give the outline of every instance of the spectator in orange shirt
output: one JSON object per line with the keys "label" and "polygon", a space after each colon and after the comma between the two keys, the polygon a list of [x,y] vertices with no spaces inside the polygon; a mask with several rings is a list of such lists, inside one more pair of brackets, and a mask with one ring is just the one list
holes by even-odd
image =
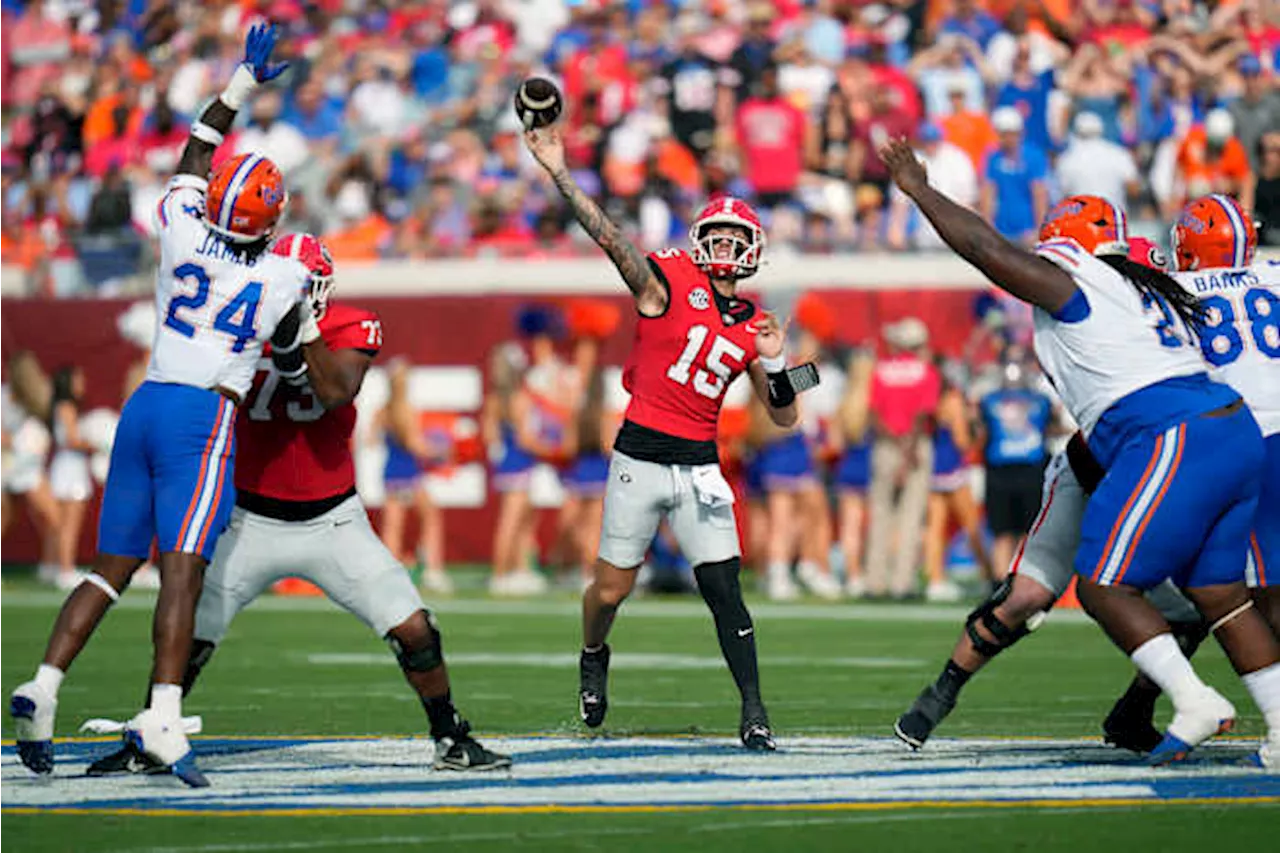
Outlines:
{"label": "spectator in orange shirt", "polygon": [[950,114],[940,119],[944,140],[965,152],[973,162],[975,170],[981,175],[989,152],[998,145],[999,139],[986,112],[968,109],[966,105],[966,88],[962,85],[954,86],[948,90],[948,99],[951,110]]}
{"label": "spectator in orange shirt", "polygon": [[1193,126],[1179,148],[1177,158],[1177,172],[1183,198],[1177,200],[1177,206],[1181,206],[1185,200],[1210,193],[1222,193],[1235,197],[1247,212],[1253,209],[1254,182],[1246,151],[1241,143],[1234,135],[1234,120],[1226,109],[1215,109],[1208,114],[1203,124]]}

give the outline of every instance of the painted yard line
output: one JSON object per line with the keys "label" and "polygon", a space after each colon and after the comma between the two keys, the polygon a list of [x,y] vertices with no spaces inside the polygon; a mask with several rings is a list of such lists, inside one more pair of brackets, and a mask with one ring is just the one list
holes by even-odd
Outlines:
{"label": "painted yard line", "polygon": [[343,808],[270,808],[215,810],[121,808],[35,807],[2,807],[3,814],[24,815],[97,815],[155,817],[211,816],[226,817],[317,817],[461,815],[596,814],[641,814],[702,813],[720,811],[774,811],[891,812],[911,810],[945,810],[1070,809],[1074,811],[1097,809],[1166,806],[1280,805],[1280,796],[1257,797],[1202,797],[1168,800],[1157,797],[1103,798],[1046,798],[1022,800],[929,800],[870,802],[818,802],[699,804],[552,805],[446,806]]}
{"label": "painted yard line", "polygon": [[[911,604],[892,605],[856,604],[777,604],[751,599],[752,617],[768,621],[775,620],[942,623],[959,625],[970,610],[967,606]],[[565,600],[503,601],[478,598],[432,601],[429,606],[438,614],[550,617],[580,617],[581,605],[577,599]],[[705,605],[697,600],[646,600],[628,601],[625,609],[627,618],[709,618]],[[342,612],[326,599],[265,596],[254,603],[251,608],[271,612]],[[66,596],[51,592],[14,591],[3,595],[0,606],[17,608],[53,608],[61,605]],[[129,592],[112,609],[153,609],[155,596],[144,592]],[[1090,620],[1080,610],[1053,611],[1051,623],[1089,624]]]}
{"label": "painted yard line", "polygon": [[[140,849],[132,847],[118,849],[130,853],[252,853],[260,851],[312,850],[318,848],[363,848],[408,845],[429,847],[433,843],[444,841],[456,842],[507,841],[531,839],[549,839],[581,836],[580,830],[569,830],[534,832],[520,830],[507,832],[420,835],[416,836],[376,836],[357,839],[340,839],[321,841],[248,843],[224,844],[209,844],[157,847]],[[592,828],[591,837],[606,836],[644,835],[657,832],[659,826],[628,828]]]}
{"label": "painted yard line", "polygon": [[[861,657],[763,656],[759,661],[762,665],[794,668],[817,667],[872,669],[913,669],[925,667],[930,663],[924,659],[889,657]],[[531,668],[576,669],[579,664],[579,654],[455,653],[448,656],[448,664],[456,666],[505,666]],[[621,653],[612,654],[610,666],[635,669],[719,670],[724,668],[723,657],[652,653]],[[397,665],[394,657],[386,653],[311,653],[304,656],[311,665],[340,666]]]}

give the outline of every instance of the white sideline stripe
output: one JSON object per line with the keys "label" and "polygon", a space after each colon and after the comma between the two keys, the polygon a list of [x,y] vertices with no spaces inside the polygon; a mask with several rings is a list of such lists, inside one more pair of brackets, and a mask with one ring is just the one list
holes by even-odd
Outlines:
{"label": "white sideline stripe", "polygon": [[[929,662],[923,659],[891,657],[858,657],[764,656],[759,660],[763,665],[797,667],[835,667],[873,669],[911,669],[925,667]],[[448,664],[456,666],[508,666],[538,668],[576,668],[579,663],[578,654],[460,653],[448,655]],[[622,668],[696,670],[724,668],[724,660],[719,656],[702,656],[654,653],[616,653],[611,658],[611,665]],[[314,653],[306,655],[307,662],[314,665],[343,666],[365,666],[373,664],[395,664],[394,656],[383,653]]]}
{"label": "white sideline stripe", "polygon": [[[962,605],[891,605],[835,604],[829,605],[777,604],[748,601],[754,619],[769,621],[799,620],[812,621],[959,624],[972,608]],[[505,601],[477,599],[431,601],[428,606],[437,614],[506,616],[580,616],[581,606],[578,600]],[[708,619],[707,609],[701,601],[638,601],[627,602],[625,618],[687,618]],[[251,608],[269,612],[316,612],[338,608],[326,599],[267,596],[252,603]],[[65,595],[55,592],[14,591],[3,594],[3,606],[15,608],[41,608],[58,607],[65,601]],[[156,600],[153,593],[130,589],[112,609],[152,609]],[[1050,623],[1089,624],[1089,617],[1080,610],[1054,610],[1049,617]]]}
{"label": "white sideline stripe", "polygon": [[[355,839],[328,840],[314,839],[308,841],[235,844],[213,844],[155,847],[142,849],[131,847],[115,849],[123,853],[221,853],[235,853],[243,851],[311,850],[317,848],[361,848],[407,844],[428,846],[442,842],[511,841],[520,838],[556,838],[581,836],[581,830],[543,832],[520,831],[448,835],[437,833],[413,836],[380,836]],[[663,828],[656,822],[652,827],[592,829],[591,836],[652,834]]]}

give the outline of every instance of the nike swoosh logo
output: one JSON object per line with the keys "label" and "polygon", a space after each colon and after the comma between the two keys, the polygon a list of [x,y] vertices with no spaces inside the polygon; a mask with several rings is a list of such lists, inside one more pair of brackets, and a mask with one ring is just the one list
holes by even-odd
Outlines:
{"label": "nike swoosh logo", "polygon": [[334,521],[334,526],[342,526],[350,523],[352,519],[342,519]]}
{"label": "nike swoosh logo", "polygon": [[736,632],[740,638],[745,638],[753,633],[753,628],[747,628],[745,629],[740,629]]}

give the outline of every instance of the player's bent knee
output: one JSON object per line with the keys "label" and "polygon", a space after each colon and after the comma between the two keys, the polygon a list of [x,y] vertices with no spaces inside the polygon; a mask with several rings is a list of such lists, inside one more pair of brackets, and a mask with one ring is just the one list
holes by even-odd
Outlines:
{"label": "player's bent knee", "polygon": [[1054,593],[1035,580],[1012,575],[1009,580],[1010,587],[1005,600],[996,606],[1001,619],[1006,622],[1025,622],[1052,607],[1056,600]]}
{"label": "player's bent knee", "polygon": [[709,563],[702,563],[694,567],[694,573],[700,592],[707,601],[727,602],[741,599],[739,580],[741,561],[738,556],[726,560]]}
{"label": "player's bent knee", "polygon": [[432,614],[426,609],[418,611],[424,618],[426,630],[405,631],[398,637],[397,632],[411,621],[417,621],[417,614],[387,634],[386,639],[402,669],[408,672],[422,673],[434,671],[444,664],[442,645],[442,638]]}
{"label": "player's bent knee", "polygon": [[985,657],[992,658],[1011,646],[1030,633],[1029,620],[1011,621],[1005,622],[995,612],[1009,597],[1014,585],[1010,578],[1006,578],[987,600],[972,611],[966,619],[965,630],[976,651]]}

